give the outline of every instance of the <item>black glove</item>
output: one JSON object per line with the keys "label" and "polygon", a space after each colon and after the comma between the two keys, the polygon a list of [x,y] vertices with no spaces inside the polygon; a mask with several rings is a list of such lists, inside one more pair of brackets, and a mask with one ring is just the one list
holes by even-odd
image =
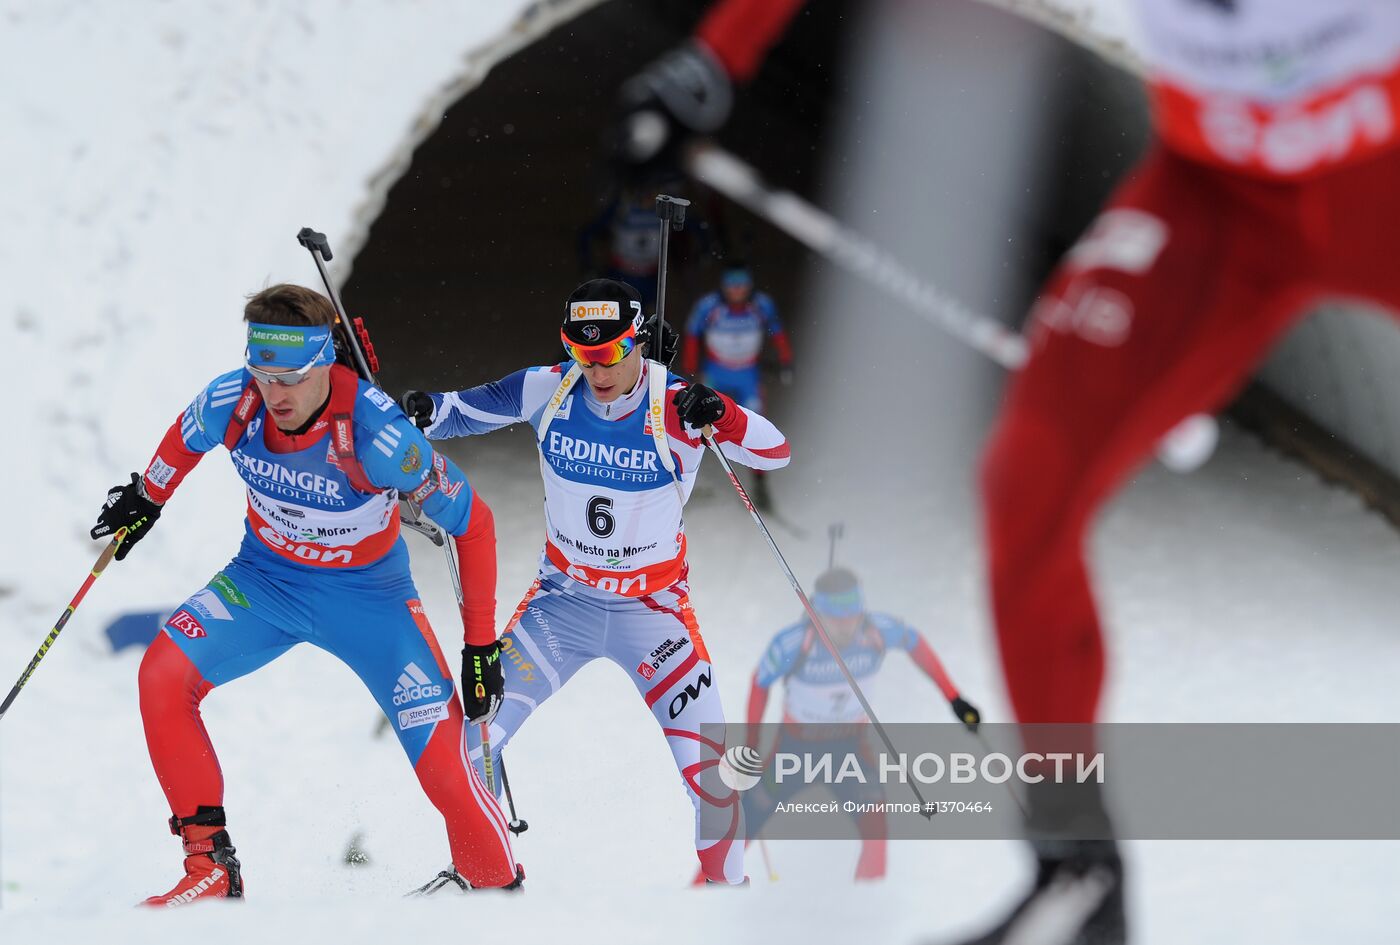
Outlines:
{"label": "black glove", "polygon": [[92,539],[101,539],[114,535],[124,528],[125,533],[115,554],[116,561],[123,560],[135,544],[148,533],[161,513],[162,506],[152,500],[145,494],[140,474],[132,472],[130,484],[114,486],[108,493],[105,504],[100,511],[97,524],[89,531]]}
{"label": "black glove", "polygon": [[408,390],[400,397],[400,405],[404,412],[418,428],[425,429],[431,425],[434,412],[434,404],[429,394],[420,391]]}
{"label": "black glove", "polygon": [[648,357],[659,362],[663,365],[669,367],[674,360],[680,345],[680,334],[670,327],[669,323],[662,321],[660,329],[660,343],[654,349],[650,342],[650,331],[648,335]]}
{"label": "black glove", "polygon": [[681,138],[690,133],[708,134],[718,130],[725,122],[732,108],[733,86],[722,65],[709,50],[694,42],[688,42],[663,55],[622,85],[619,96],[619,105],[622,113],[613,144],[614,155],[623,164],[637,166],[653,163],[676,164],[676,151]]}
{"label": "black glove", "polygon": [[971,732],[976,733],[980,722],[980,713],[974,706],[959,696],[951,701],[951,707],[956,717]]}
{"label": "black glove", "polygon": [[726,414],[726,405],[724,399],[716,392],[703,384],[696,382],[688,385],[676,395],[675,404],[680,419],[696,429],[718,422]]}
{"label": "black glove", "polygon": [[462,680],[462,696],[466,718],[471,724],[487,724],[493,719],[503,700],[504,678],[500,657],[502,646],[499,640],[485,645],[465,645],[463,649]]}

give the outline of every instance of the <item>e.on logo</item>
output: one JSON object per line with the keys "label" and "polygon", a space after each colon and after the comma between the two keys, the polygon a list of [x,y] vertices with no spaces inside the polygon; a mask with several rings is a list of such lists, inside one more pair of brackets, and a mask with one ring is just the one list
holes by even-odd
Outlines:
{"label": "e.on logo", "polygon": [[1383,145],[1394,135],[1396,121],[1385,89],[1369,82],[1335,95],[1287,109],[1266,110],[1234,98],[1222,97],[1204,102],[1199,119],[1204,138],[1217,155],[1235,164],[1248,164],[1254,159],[1268,171],[1284,174],[1303,172],[1346,157],[1361,149]]}
{"label": "e.on logo", "polygon": [[308,561],[316,561],[328,564],[351,563],[353,556],[352,549],[347,547],[333,548],[325,548],[311,544],[305,544],[287,539],[269,526],[263,526],[258,532],[259,537],[270,547],[285,555]]}
{"label": "e.on logo", "polygon": [[570,321],[595,320],[621,320],[619,303],[612,301],[582,301],[570,303]]}

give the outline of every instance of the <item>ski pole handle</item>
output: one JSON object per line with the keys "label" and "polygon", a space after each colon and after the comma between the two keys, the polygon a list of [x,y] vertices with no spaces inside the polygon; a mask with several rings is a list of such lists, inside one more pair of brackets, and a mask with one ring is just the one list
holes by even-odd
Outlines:
{"label": "ski pole handle", "polygon": [[304,227],[297,235],[298,242],[314,254],[319,251],[323,259],[328,262],[332,260],[333,256],[326,235],[313,230],[309,227]]}
{"label": "ski pole handle", "polygon": [[494,795],[495,793],[495,770],[490,738],[489,723],[480,723],[480,732],[483,754],[483,767],[487,788]]}
{"label": "ski pole handle", "polygon": [[90,573],[64,611],[0,706],[0,719],[6,713],[58,637],[66,624],[81,602],[92,585],[103,572],[112,559],[128,531],[123,527],[115,535],[103,550],[92,567]]}

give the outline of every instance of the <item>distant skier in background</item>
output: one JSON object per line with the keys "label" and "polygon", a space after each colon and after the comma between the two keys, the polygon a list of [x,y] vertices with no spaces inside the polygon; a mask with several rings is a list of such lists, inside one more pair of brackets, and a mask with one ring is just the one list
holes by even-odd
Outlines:
{"label": "distant skier in background", "polygon": [[[821,751],[834,757],[856,756],[864,759],[869,771],[874,772],[876,753],[867,746],[871,725],[840,669],[808,618],[781,629],[771,641],[753,675],[747,711],[751,743],[764,716],[772,686],[784,683],[781,735],[766,754],[809,751],[813,739],[826,743]],[[891,615],[867,611],[858,577],[847,568],[835,567],[823,573],[814,583],[811,601],[829,636],[868,698],[890,650],[906,652],[917,667],[934,683],[960,723],[975,733],[981,719],[978,709],[964,699],[924,635]],[[799,778],[775,784],[770,766],[758,788],[743,794],[748,840],[757,839],[779,803],[807,787]],[[855,871],[855,880],[878,880],[885,876],[887,843],[884,814],[877,811],[855,816],[862,847]],[[885,798],[877,777],[871,776],[868,784],[849,778],[830,786],[840,801],[879,802]],[[837,735],[851,746],[830,744]]]}
{"label": "distant skier in background", "polygon": [[[734,792],[717,797],[699,789],[700,771],[718,763],[725,745],[701,735],[701,727],[725,722],[714,670],[690,602],[683,511],[706,450],[700,431],[709,425],[726,457],[754,468],[779,468],[789,461],[788,443],[770,422],[701,383],[688,383],[667,371],[671,338],[658,339],[660,363],[643,355],[652,343],[639,292],[625,283],[601,278],[578,285],[565,305],[561,337],[568,362],[524,369],[495,382],[457,392],[404,394],[405,408],[433,439],[481,434],[525,421],[535,429],[545,493],[546,538],[538,574],[504,633],[505,701],[490,730],[492,751],[499,752],[529,716],[587,663],[605,657],[625,671],[662,730],[695,810],[696,850],[704,876],[714,883],[744,883],[742,807]],[[701,836],[702,805],[718,806],[730,829],[718,842]],[[474,728],[469,734],[473,760],[481,761],[480,737]]]}
{"label": "distant skier in background", "polygon": [[[708,293],[695,303],[684,325],[682,355],[683,374],[699,377],[706,385],[725,394],[749,409],[761,413],[764,407],[759,361],[765,341],[771,339],[780,364],[780,379],[785,385],[791,383],[793,358],[791,346],[772,299],[765,293],[756,291],[752,272],[747,263],[735,260],[726,264],[722,270],[719,290]],[[759,470],[755,475],[752,499],[761,510],[769,508],[770,500],[766,476]]]}
{"label": "distant skier in background", "polygon": [[[630,284],[641,293],[645,312],[655,311],[658,286],[658,255],[660,239],[654,199],[661,193],[683,196],[696,189],[675,169],[656,167],[645,173],[621,176],[612,183],[597,215],[578,231],[577,250],[580,269],[586,279],[597,275]],[[706,212],[702,214],[698,201],[693,201],[682,231],[674,235],[671,249],[693,265],[699,257],[718,251],[722,239],[720,204],[707,191]]]}
{"label": "distant skier in background", "polygon": [[464,711],[414,585],[400,528],[399,495],[410,497],[453,536],[460,557],[464,635],[463,696],[470,719],[488,719],[499,706],[503,684],[494,621],[496,571],[494,518],[456,465],[435,451],[386,394],[337,361],[329,299],[299,285],[273,285],[248,299],[246,364],[211,381],[170,427],[145,471],[110,492],[91,536],[100,539],[128,529],[116,558],[121,561],[149,531],[181,482],[207,452],[223,444],[248,490],[243,544],[232,561],[171,615],[145,654],[138,676],[141,712],[151,759],[172,811],[169,829],[183,840],[185,876],[167,893],[146,899],[147,905],[172,906],[212,898],[242,898],[242,871],[226,827],[222,774],[198,707],[212,689],[262,667],[303,641],[341,658],[361,679],[389,718],[427,796],[445,819],[454,870],[444,872],[458,886],[519,888],[524,874],[514,861],[502,811],[462,755]]}
{"label": "distant skier in background", "polygon": [[[981,478],[993,607],[1008,690],[1020,722],[1093,723],[1105,677],[1102,632],[1084,557],[1085,537],[1098,509],[1167,432],[1189,414],[1214,412],[1230,400],[1275,341],[1324,298],[1361,298],[1400,314],[1400,187],[1400,3],[1363,0],[1139,0],[1157,140],[1046,285],[1028,320],[1031,359],[1012,381],[982,461]],[[735,84],[750,79],[803,0],[719,0],[708,9],[692,40],[662,57],[622,87],[617,149],[636,163],[674,163],[683,137],[715,132],[727,118]],[[1029,836],[1038,864],[1033,888],[1005,920],[976,943],[1041,942],[1044,909],[1077,897],[1063,941],[1109,945],[1127,940],[1122,864],[1106,808],[1095,788],[1057,786],[1047,779],[1030,792]],[[1084,745],[1025,745],[1031,751],[1090,747]]]}
{"label": "distant skier in background", "polygon": [[[603,202],[599,213],[580,230],[578,236],[578,254],[580,270],[586,274],[601,273],[604,277],[627,283],[641,293],[644,309],[649,312],[654,309],[658,285],[658,254],[660,239],[654,206],[656,193],[665,192],[659,183],[655,185],[642,180],[631,182],[616,182]],[[672,187],[678,186],[678,176],[664,175]],[[598,252],[600,241],[604,252]]]}

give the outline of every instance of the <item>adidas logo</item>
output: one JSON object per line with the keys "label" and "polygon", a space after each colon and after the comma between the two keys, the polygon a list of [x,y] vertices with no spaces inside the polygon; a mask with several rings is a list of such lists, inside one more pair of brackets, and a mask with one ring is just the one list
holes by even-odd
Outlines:
{"label": "adidas logo", "polygon": [[216,866],[210,874],[201,880],[198,884],[166,901],[166,906],[169,907],[182,905],[192,901],[209,890],[221,879],[225,876],[224,870]]}
{"label": "adidas logo", "polygon": [[394,705],[403,705],[421,699],[439,697],[443,694],[442,685],[433,683],[417,664],[410,662],[400,675],[393,691],[392,701]]}

